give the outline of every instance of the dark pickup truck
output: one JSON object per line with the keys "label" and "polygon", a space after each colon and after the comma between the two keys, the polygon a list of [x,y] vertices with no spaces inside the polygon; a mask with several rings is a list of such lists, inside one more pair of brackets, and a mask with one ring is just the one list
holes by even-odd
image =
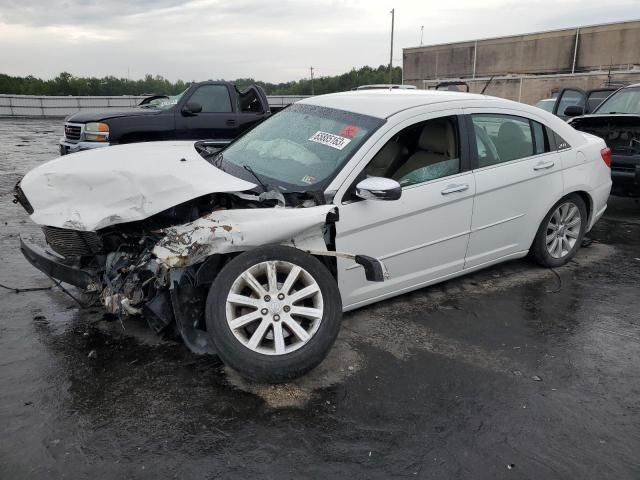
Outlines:
{"label": "dark pickup truck", "polygon": [[271,114],[266,94],[259,86],[253,86],[241,91],[232,83],[208,81],[193,84],[179,95],[167,97],[159,96],[143,100],[139,106],[121,111],[79,112],[66,119],[64,136],[60,141],[60,151],[62,155],[88,149],[120,144],[149,141],[170,140],[210,140],[223,146],[257,123],[261,121]]}
{"label": "dark pickup truck", "polygon": [[602,138],[610,149],[612,154],[611,159],[612,195],[640,197],[640,84],[635,84],[618,90],[609,96],[588,115],[584,115],[584,108],[579,105],[568,106],[563,113],[569,117],[568,123],[575,129],[595,135]]}

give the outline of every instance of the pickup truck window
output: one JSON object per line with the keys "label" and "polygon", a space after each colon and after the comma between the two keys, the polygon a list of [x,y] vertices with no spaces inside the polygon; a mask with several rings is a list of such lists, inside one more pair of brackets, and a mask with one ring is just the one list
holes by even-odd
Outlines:
{"label": "pickup truck window", "polygon": [[184,90],[184,91],[177,95],[167,97],[159,98],[150,102],[146,104],[140,105],[140,108],[146,108],[155,109],[166,110],[176,105],[186,92],[188,90]]}
{"label": "pickup truck window", "polygon": [[232,111],[231,105],[231,101],[227,87],[223,85],[204,85],[197,88],[188,101],[197,103],[202,106],[202,113],[228,113]]}

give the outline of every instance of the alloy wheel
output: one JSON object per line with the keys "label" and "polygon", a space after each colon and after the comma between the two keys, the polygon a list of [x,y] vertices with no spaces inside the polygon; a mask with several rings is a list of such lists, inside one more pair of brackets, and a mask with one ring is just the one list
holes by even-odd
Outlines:
{"label": "alloy wheel", "polygon": [[581,233],[582,221],[579,208],[572,202],[565,202],[557,207],[551,216],[547,226],[545,239],[547,251],[553,258],[559,259],[568,255],[574,247]]}
{"label": "alloy wheel", "polygon": [[318,283],[308,272],[299,266],[286,261],[273,260],[256,264],[243,272],[233,283],[226,299],[226,314],[228,326],[238,340],[247,348],[255,352],[268,355],[283,355],[293,352],[309,342],[318,329],[323,317],[323,297]]}

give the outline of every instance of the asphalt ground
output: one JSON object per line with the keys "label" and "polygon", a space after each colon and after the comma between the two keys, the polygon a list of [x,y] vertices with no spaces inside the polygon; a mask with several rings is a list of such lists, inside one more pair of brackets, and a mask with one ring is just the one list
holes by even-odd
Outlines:
{"label": "asphalt ground", "polygon": [[[640,479],[640,205],[632,200],[611,197],[608,211],[592,232],[593,246],[582,249],[572,263],[555,271],[542,269],[527,260],[514,261],[346,314],[340,336],[328,358],[315,371],[290,385],[260,386],[244,382],[213,357],[197,357],[180,344],[157,339],[141,321],[110,322],[99,308],[83,309],[58,289],[20,293],[0,289],[0,479],[124,479],[313,478],[624,479]],[[27,263],[18,250],[18,233],[39,233],[22,208],[10,202],[13,185],[28,169],[57,156],[57,140],[62,133],[61,120],[0,119],[0,283],[20,287],[48,287],[52,282]]]}

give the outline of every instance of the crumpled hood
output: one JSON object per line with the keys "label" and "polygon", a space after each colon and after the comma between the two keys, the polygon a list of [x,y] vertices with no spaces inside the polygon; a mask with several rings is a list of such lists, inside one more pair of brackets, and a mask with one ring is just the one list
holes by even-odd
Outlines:
{"label": "crumpled hood", "polygon": [[256,185],[226,173],[213,166],[201,157],[195,149],[193,141],[178,142],[151,142],[95,149],[63,156],[48,162],[28,172],[19,184],[34,209],[31,219],[37,224],[86,231],[94,231],[112,225],[142,220],[176,205],[204,195],[219,192],[236,192],[251,189]]}

